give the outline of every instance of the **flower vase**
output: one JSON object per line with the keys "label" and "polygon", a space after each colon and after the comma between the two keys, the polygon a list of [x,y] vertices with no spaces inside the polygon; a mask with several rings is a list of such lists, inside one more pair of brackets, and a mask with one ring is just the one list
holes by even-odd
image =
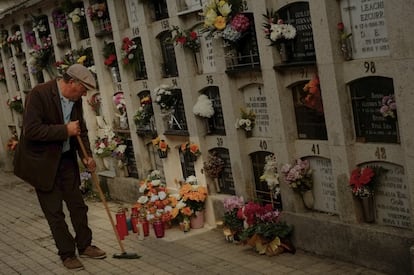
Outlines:
{"label": "flower vase", "polygon": [[194,54],[194,59],[196,67],[196,70],[198,74],[202,74],[203,72],[203,67],[201,53],[199,51],[195,51]]}
{"label": "flower vase", "polygon": [[113,83],[115,83],[115,84],[121,81],[120,77],[119,68],[115,66],[110,68],[111,72]]}
{"label": "flower vase", "polygon": [[191,227],[190,224],[190,219],[186,216],[184,217],[182,222],[180,222],[180,230],[184,232],[189,232]]}
{"label": "flower vase", "polygon": [[96,120],[97,122],[98,128],[102,129],[105,128],[106,124],[104,119],[103,116],[96,116]]}
{"label": "flower vase", "polygon": [[142,224],[144,237],[150,236],[149,235],[149,224],[148,220],[144,219],[146,218],[142,219],[142,218],[138,220],[139,221],[137,222]]}
{"label": "flower vase", "polygon": [[344,60],[348,61],[352,59],[352,52],[351,41],[350,39],[346,39],[341,41],[341,50]]}
{"label": "flower vase", "polygon": [[309,209],[313,209],[314,205],[314,197],[313,192],[312,190],[308,190],[302,193],[302,199],[306,208]]}
{"label": "flower vase", "polygon": [[249,131],[245,130],[245,134],[246,138],[248,138],[252,137],[252,131],[251,130]]}
{"label": "flower vase", "polygon": [[203,227],[204,225],[204,211],[195,211],[195,215],[191,216],[190,221],[190,225],[192,229],[198,229]]}
{"label": "flower vase", "polygon": [[125,115],[127,114],[124,114],[120,116],[119,119],[119,125],[120,129],[127,130],[125,129],[129,129],[128,120],[127,116]]}
{"label": "flower vase", "polygon": [[104,157],[103,159],[102,157],[103,164],[106,170],[113,171],[115,171],[116,165],[116,160],[114,158],[110,157]]}
{"label": "flower vase", "polygon": [[374,200],[373,196],[370,196],[366,197],[361,197],[360,199],[362,207],[364,219],[364,221],[368,223],[372,223],[375,221],[374,204]]}
{"label": "flower vase", "polygon": [[159,158],[167,158],[168,154],[168,152],[163,150],[158,149],[158,152]]}
{"label": "flower vase", "polygon": [[154,221],[153,223],[153,227],[155,235],[158,238],[163,238],[165,233],[165,229],[164,225],[162,221]]}
{"label": "flower vase", "polygon": [[288,60],[288,56],[286,43],[282,42],[279,45],[279,50],[280,58],[282,62],[287,62]]}

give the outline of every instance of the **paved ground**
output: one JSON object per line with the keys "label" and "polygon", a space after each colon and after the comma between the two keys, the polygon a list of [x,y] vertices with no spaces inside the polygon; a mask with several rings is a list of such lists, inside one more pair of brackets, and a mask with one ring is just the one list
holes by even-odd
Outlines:
{"label": "paved ground", "polygon": [[[81,274],[216,274],[289,274],[293,275],[308,274],[349,274],[380,275],[381,273],[358,266],[297,251],[295,255],[287,254],[271,257],[257,255],[249,246],[226,243],[220,230],[211,228],[197,229],[184,233],[175,228],[167,230],[165,238],[157,239],[152,234],[143,241],[139,241],[137,236],[129,234],[123,242],[126,251],[136,253],[143,257],[133,260],[112,258],[113,254],[121,252],[102,203],[88,200],[90,224],[94,234],[94,243],[107,252],[109,256],[103,260],[81,259],[86,269],[74,273]],[[73,274],[64,268],[56,253],[56,249],[32,188],[27,184],[11,175],[0,172],[0,274]],[[111,212],[118,208],[119,204],[110,201]]]}

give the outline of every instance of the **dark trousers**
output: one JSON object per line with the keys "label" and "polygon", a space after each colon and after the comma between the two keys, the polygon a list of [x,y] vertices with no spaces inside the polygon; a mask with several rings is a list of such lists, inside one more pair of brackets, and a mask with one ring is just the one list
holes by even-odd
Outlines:
{"label": "dark trousers", "polygon": [[[63,155],[61,159],[55,180],[53,189],[49,192],[44,192],[36,190],[39,202],[41,207],[50,227],[60,257],[63,261],[68,257],[75,256],[75,250],[77,249],[81,254],[85,248],[91,244],[92,237],[92,233],[88,225],[87,213],[88,208],[84,201],[81,193],[79,189],[80,182],[79,171],[77,171],[76,159],[70,156]],[[65,220],[65,215],[63,211],[63,201],[65,202],[70,214],[72,225],[76,235],[73,237],[69,230],[68,226]]]}

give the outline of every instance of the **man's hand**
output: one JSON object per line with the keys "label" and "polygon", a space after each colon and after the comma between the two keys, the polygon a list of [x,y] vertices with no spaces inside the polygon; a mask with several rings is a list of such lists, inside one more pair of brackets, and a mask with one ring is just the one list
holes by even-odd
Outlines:
{"label": "man's hand", "polygon": [[95,160],[91,157],[87,157],[83,159],[83,162],[88,170],[91,172],[95,172],[96,168],[96,164]]}
{"label": "man's hand", "polygon": [[79,120],[75,120],[77,121],[71,121],[67,124],[66,125],[67,131],[69,136],[75,136],[80,135],[81,132],[80,127]]}

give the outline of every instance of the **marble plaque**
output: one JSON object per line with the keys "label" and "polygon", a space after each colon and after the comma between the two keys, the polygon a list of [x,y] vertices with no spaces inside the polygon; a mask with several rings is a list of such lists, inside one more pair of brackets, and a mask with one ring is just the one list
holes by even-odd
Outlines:
{"label": "marble plaque", "polygon": [[263,85],[257,84],[246,86],[243,90],[245,105],[245,107],[254,111],[256,115],[255,127],[253,129],[253,136],[257,136],[266,137],[270,135],[269,123],[269,116],[267,108],[267,104],[266,97],[263,91]]}
{"label": "marble plaque", "polygon": [[376,187],[375,192],[376,218],[377,225],[378,224],[386,225],[403,228],[411,228],[410,211],[410,202],[408,185],[406,181],[405,182],[404,168],[401,166],[389,163],[381,162],[377,162],[369,165],[378,165],[388,170],[380,179]]}
{"label": "marble plaque", "polygon": [[203,73],[212,73],[216,72],[216,67],[214,53],[213,38],[206,33],[205,33],[200,36],[201,50],[200,48],[202,58],[203,58],[202,62],[203,66]]}
{"label": "marble plaque", "polygon": [[385,0],[341,0],[341,12],[343,20],[347,33],[351,32],[352,34],[351,38],[353,43],[352,55],[354,59],[385,56],[389,56],[389,43],[386,22],[384,4]]}
{"label": "marble plaque", "polygon": [[138,0],[126,0],[127,9],[129,24],[130,28],[137,28],[139,24],[139,16],[138,18],[139,11],[139,7]]}
{"label": "marble plaque", "polygon": [[314,183],[313,190],[315,201],[314,205],[314,209],[324,212],[331,213],[338,213],[336,202],[336,191],[334,179],[333,177],[331,160],[326,158],[318,157],[310,157],[305,159],[307,159],[313,172],[313,179]]}

